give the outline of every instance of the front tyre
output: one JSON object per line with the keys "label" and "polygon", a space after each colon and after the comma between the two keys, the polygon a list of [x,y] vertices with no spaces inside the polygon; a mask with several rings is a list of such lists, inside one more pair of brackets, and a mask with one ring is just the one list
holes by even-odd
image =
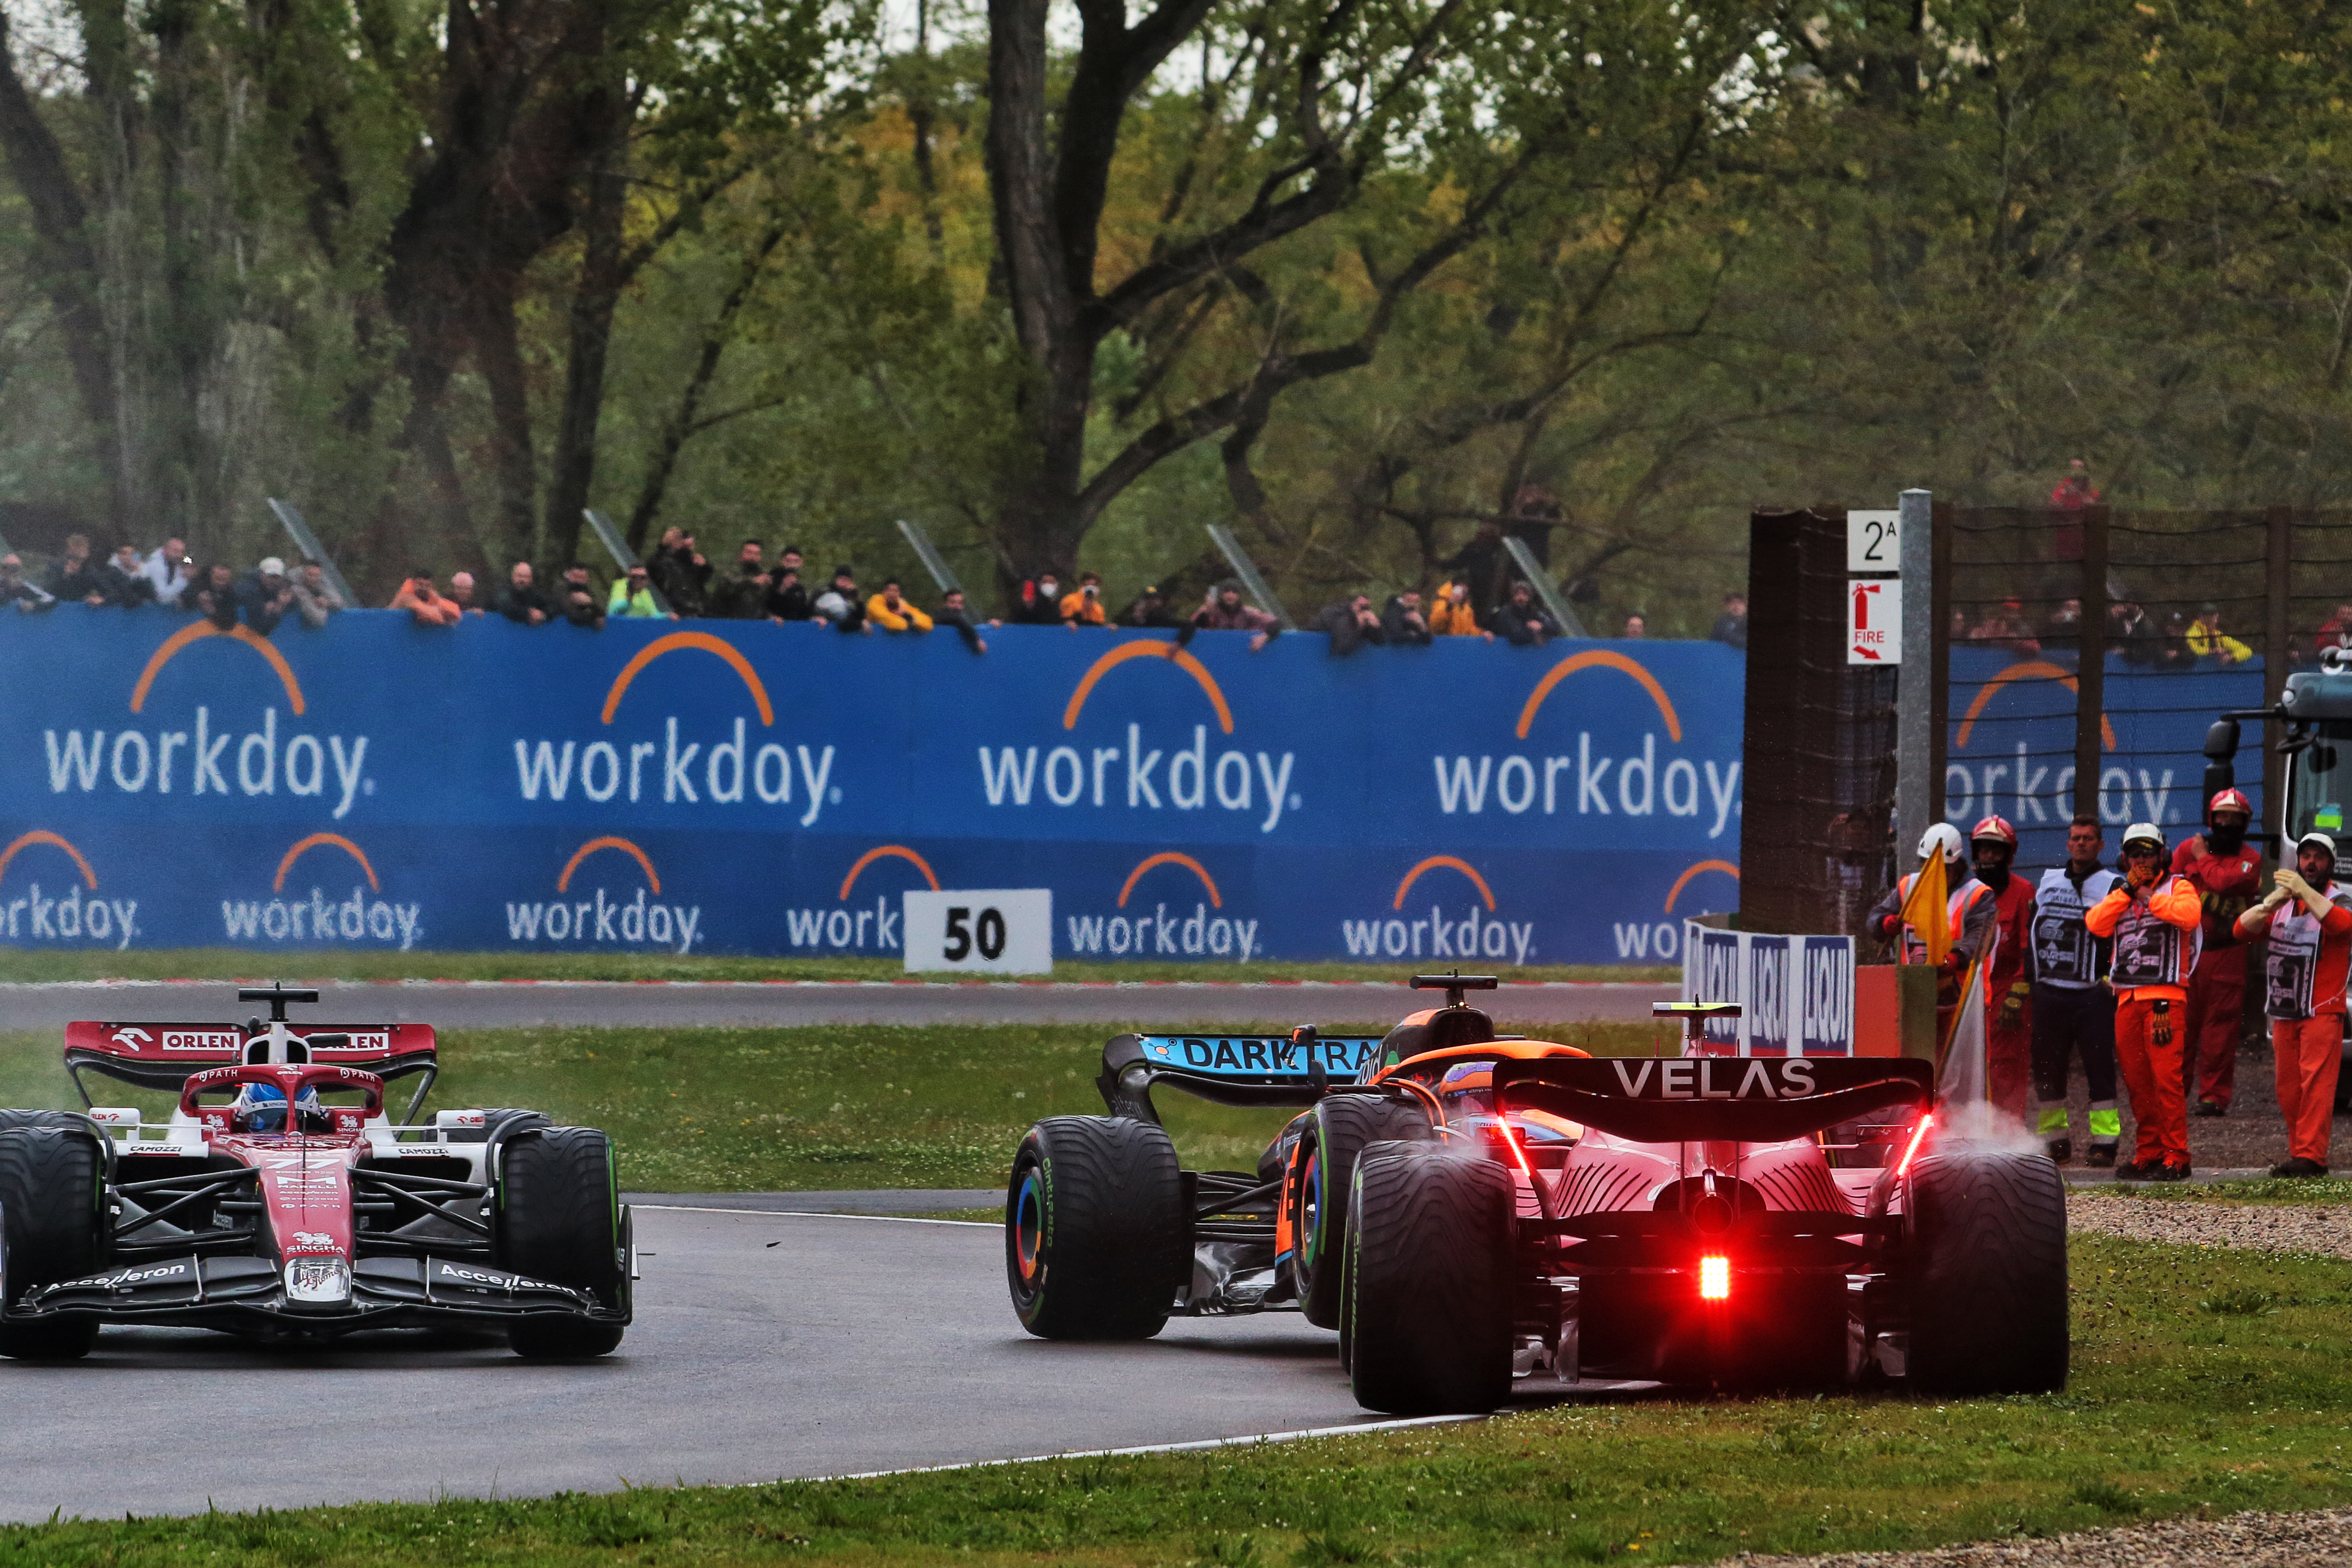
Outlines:
{"label": "front tyre", "polygon": [[[86,1124],[37,1121],[0,1131],[0,1294],[11,1305],[36,1288],[93,1274],[103,1265],[103,1166],[101,1153]],[[76,1359],[87,1354],[95,1343],[99,1326],[93,1320],[68,1321],[24,1324],[0,1323],[0,1356],[20,1359]]]}
{"label": "front tyre", "polygon": [[1140,1341],[1162,1328],[1191,1273],[1191,1226],[1177,1156],[1166,1131],[1156,1124],[1126,1118],[1071,1116],[1046,1119],[1034,1125],[1018,1148],[1008,1187],[1005,1218],[1006,1269],[1013,1305],[1024,1328],[1043,1339]]}
{"label": "front tyre", "polygon": [[[609,1139],[594,1128],[562,1127],[516,1135],[504,1143],[499,1171],[496,1254],[500,1266],[520,1275],[587,1292],[608,1310],[628,1310],[625,1229]],[[532,1359],[582,1359],[610,1353],[621,1342],[624,1323],[553,1316],[519,1320],[509,1334],[515,1352]]]}
{"label": "front tyre", "polygon": [[1432,1145],[1371,1153],[1358,1163],[1351,1190],[1348,1261],[1349,1370],[1355,1396],[1365,1408],[1400,1415],[1483,1413],[1506,1403],[1512,1384],[1515,1188],[1507,1172],[1492,1161]]}
{"label": "front tyre", "polygon": [[1915,1387],[1953,1396],[2051,1393],[2064,1388],[2069,1370],[2068,1285],[2064,1184],[2055,1166],[2045,1155],[2002,1152],[1967,1142],[1951,1142],[1919,1159],[1909,1180],[1914,1258],[1906,1373]]}
{"label": "front tyre", "polygon": [[1432,1129],[1425,1113],[1410,1102],[1366,1095],[1337,1095],[1319,1100],[1301,1133],[1286,1200],[1291,1205],[1292,1276],[1304,1317],[1318,1327],[1336,1328],[1340,1325],[1343,1274],[1350,1187],[1358,1158],[1369,1144],[1390,1141],[1408,1142],[1430,1139]]}

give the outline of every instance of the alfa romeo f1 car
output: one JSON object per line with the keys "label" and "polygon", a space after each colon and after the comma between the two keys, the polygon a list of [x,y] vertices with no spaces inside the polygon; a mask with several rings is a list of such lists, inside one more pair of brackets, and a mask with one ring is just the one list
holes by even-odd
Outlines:
{"label": "alfa romeo f1 car", "polygon": [[[1030,1332],[1050,1339],[1140,1339],[1157,1333],[1170,1317],[1293,1309],[1338,1334],[1359,1403],[1395,1415],[1488,1410],[1510,1397],[1516,1375],[1775,1388],[1896,1380],[1935,1394],[2039,1392],[2063,1387],[2069,1365],[2063,1184],[2048,1159],[1938,1134],[1931,1064],[1906,1059],[1710,1055],[1702,1022],[1734,1007],[1662,1004],[1690,1022],[1681,1057],[1597,1059],[1572,1047],[1497,1035],[1487,1014],[1464,1002],[1491,976],[1416,976],[1413,986],[1446,988],[1446,1005],[1412,1013],[1383,1037],[1116,1037],[1107,1043],[1098,1084],[1109,1115],[1040,1121],[1019,1145],[1008,1190],[1004,1247],[1013,1306]],[[1301,1107],[1251,1172],[1182,1171],[1151,1097],[1163,1085],[1224,1105]]]}
{"label": "alfa romeo f1 car", "polygon": [[[0,1356],[70,1359],[89,1352],[102,1324],[195,1325],[270,1340],[325,1340],[361,1330],[456,1325],[505,1331],[514,1351],[529,1358],[594,1357],[615,1349],[632,1315],[633,1223],[618,1199],[606,1135],[522,1110],[442,1110],[429,1124],[414,1121],[438,1069],[433,1030],[423,1026],[289,1026],[287,1005],[317,1001],[315,991],[240,990],[239,1000],[268,1002],[271,1016],[237,1025],[71,1023],[64,1053],[85,1111],[0,1110]],[[88,1072],[178,1097],[164,1126],[145,1125],[140,1109],[96,1106],[83,1077]],[[419,1079],[401,1124],[383,1115],[388,1080]]]}

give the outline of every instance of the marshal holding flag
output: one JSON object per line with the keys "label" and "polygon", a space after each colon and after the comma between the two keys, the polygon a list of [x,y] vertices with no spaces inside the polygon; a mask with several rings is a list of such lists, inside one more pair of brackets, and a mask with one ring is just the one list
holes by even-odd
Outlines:
{"label": "marshal holding flag", "polygon": [[1937,1023],[1937,1075],[1941,1099],[1949,1101],[1983,1100],[1988,1093],[1982,990],[1998,940],[1992,889],[1974,876],[1968,863],[1965,842],[1957,827],[1939,822],[1919,841],[1920,869],[1903,877],[1873,910],[1869,923],[1872,933],[1899,944],[1901,963],[1930,964],[1938,971]]}

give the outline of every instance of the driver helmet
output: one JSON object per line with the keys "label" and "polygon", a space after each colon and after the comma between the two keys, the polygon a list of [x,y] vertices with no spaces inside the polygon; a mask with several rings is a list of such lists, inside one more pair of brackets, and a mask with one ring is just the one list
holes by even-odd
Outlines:
{"label": "driver helmet", "polygon": [[[248,1133],[273,1134],[288,1132],[286,1096],[277,1085],[256,1083],[244,1086],[233,1106],[231,1126],[235,1131]],[[306,1128],[323,1125],[328,1118],[314,1087],[301,1089],[295,1103],[301,1125]]]}
{"label": "driver helmet", "polygon": [[1440,1080],[1438,1094],[1450,1111],[1492,1112],[1493,1062],[1486,1060],[1459,1062],[1448,1068]]}

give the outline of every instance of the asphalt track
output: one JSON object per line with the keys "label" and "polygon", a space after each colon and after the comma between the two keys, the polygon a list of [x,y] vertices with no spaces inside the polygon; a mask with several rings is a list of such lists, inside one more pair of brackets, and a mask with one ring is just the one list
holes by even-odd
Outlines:
{"label": "asphalt track", "polygon": [[[1438,999],[1395,984],[1365,982],[1239,983],[609,982],[327,982],[319,1006],[301,1013],[324,1022],[424,1023],[448,1029],[550,1026],[675,1026],[862,1025],[1129,1024],[1172,1028],[1357,1024],[1386,1022]],[[252,1013],[226,983],[172,980],[0,984],[0,1031],[48,1031],[78,1019],[127,1022],[222,1020]],[[1646,1020],[1653,1002],[1675,999],[1679,987],[1657,983],[1510,983],[1483,999],[1496,1018],[1517,1025]]]}
{"label": "asphalt track", "polygon": [[577,1366],[527,1364],[493,1342],[390,1332],[318,1349],[271,1349],[199,1331],[107,1329],[89,1359],[63,1366],[0,1362],[0,1520],[173,1513],[359,1500],[428,1500],[439,1494],[524,1495],[681,1482],[744,1483],[1367,1424],[1337,1367],[1334,1337],[1288,1312],[1239,1320],[1174,1320],[1156,1341],[1121,1345],[1047,1344],[1022,1333],[1006,1301],[998,1228],[905,1220],[651,1206],[636,1209],[642,1268],[635,1322],[615,1356]]}

